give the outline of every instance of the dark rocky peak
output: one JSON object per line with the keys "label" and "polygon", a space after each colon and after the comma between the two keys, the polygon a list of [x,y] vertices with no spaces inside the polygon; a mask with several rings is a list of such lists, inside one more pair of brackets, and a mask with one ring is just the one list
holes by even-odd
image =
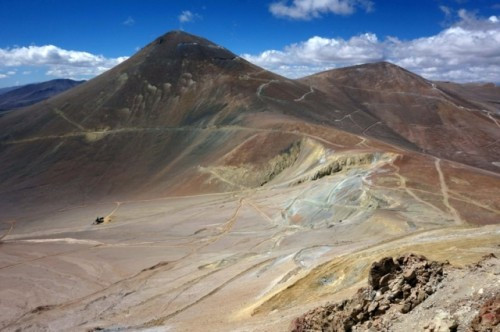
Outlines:
{"label": "dark rocky peak", "polygon": [[202,60],[232,60],[237,57],[235,54],[224,48],[206,39],[181,31],[176,30],[169,32],[155,40],[146,47],[155,53],[160,53],[164,57],[179,59]]}
{"label": "dark rocky peak", "polygon": [[202,37],[190,34],[183,31],[177,30],[173,30],[155,39],[150,45],[161,45],[163,44],[168,45],[187,44],[197,44],[205,46],[217,46],[216,44]]}

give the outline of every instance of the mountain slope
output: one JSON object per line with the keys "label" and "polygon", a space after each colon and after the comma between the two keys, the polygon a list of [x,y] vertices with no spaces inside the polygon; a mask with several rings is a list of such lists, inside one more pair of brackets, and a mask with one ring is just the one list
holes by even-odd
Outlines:
{"label": "mountain slope", "polygon": [[30,84],[19,87],[6,88],[7,91],[0,93],[0,110],[10,110],[28,106],[49,98],[61,93],[78,85],[83,83],[85,81],[76,81],[68,79],[56,79],[50,81],[39,83]]}
{"label": "mountain slope", "polygon": [[[354,108],[348,104],[339,103],[324,94],[298,82],[287,79],[261,69],[236,56],[229,51],[204,39],[181,32],[171,32],[155,40],[128,60],[100,76],[61,95],[2,118],[0,124],[3,133],[0,162],[3,172],[0,177],[4,195],[9,197],[15,193],[44,201],[47,197],[43,190],[51,190],[50,201],[58,201],[54,196],[75,200],[99,199],[111,195],[138,195],[148,192],[172,192],[176,190],[186,191],[186,178],[198,183],[208,176],[197,167],[213,163],[238,145],[258,133],[263,136],[284,134],[276,143],[263,147],[262,155],[272,156],[287,148],[302,136],[293,132],[308,124],[340,129],[339,136],[348,141],[360,140],[346,132],[360,135],[379,120],[367,113],[353,116]],[[414,146],[382,124],[371,130],[378,137],[413,150]],[[217,185],[194,186],[199,190],[219,190]],[[21,194],[25,187],[35,192],[29,195]]]}
{"label": "mountain slope", "polygon": [[[349,101],[358,108],[359,112],[371,114],[400,135],[426,152],[436,156],[496,172],[500,171],[496,164],[500,159],[499,139],[500,117],[488,110],[494,107],[494,103],[486,104],[477,100],[471,99],[471,95],[480,96],[476,88],[475,93],[464,93],[465,87],[458,92],[446,87],[444,83],[431,82],[392,64],[382,62],[338,69],[324,72],[301,79],[300,81],[309,84],[336,99]],[[500,90],[491,88],[486,98],[491,101],[493,96],[500,98]]]}
{"label": "mountain slope", "polygon": [[12,90],[17,89],[15,88],[20,88],[18,87],[7,87],[3,88],[0,88],[0,95]]}

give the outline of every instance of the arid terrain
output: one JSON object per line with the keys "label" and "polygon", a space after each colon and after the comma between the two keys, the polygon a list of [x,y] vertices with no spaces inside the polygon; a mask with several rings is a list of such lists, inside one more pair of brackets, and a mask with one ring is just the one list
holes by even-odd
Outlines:
{"label": "arid terrain", "polygon": [[[457,308],[445,303],[448,296],[468,303],[468,325],[486,301],[500,291],[498,259],[490,258],[481,271],[470,268],[491,252],[500,258],[500,88],[491,85],[433,82],[386,62],[332,70],[293,81],[252,65],[224,48],[198,37],[175,30],[155,40],[128,60],[101,75],[51,99],[0,117],[0,212],[0,331],[55,331],[122,330],[179,331],[289,331],[297,318],[317,307],[351,298],[360,287],[366,287],[371,264],[389,256],[423,255],[430,261],[449,262],[441,287],[408,312],[396,315],[388,330],[400,331],[404,325],[418,331],[456,315]],[[103,223],[93,223],[100,216]]]}
{"label": "arid terrain", "polygon": [[84,82],[85,81],[76,81],[68,79],[58,79],[49,81],[21,86],[9,87],[0,89],[0,115],[8,111],[28,106],[49,98],[65,91]]}

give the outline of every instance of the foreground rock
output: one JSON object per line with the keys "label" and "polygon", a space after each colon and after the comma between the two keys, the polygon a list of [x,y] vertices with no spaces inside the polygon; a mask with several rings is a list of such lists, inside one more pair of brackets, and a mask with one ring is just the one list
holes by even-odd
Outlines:
{"label": "foreground rock", "polygon": [[497,293],[494,297],[485,302],[481,308],[478,314],[474,319],[471,324],[471,331],[500,331],[500,293]]}
{"label": "foreground rock", "polygon": [[443,280],[443,264],[435,262],[428,262],[425,257],[411,254],[396,258],[386,257],[371,266],[369,274],[369,287],[359,289],[354,298],[335,304],[325,306],[314,310],[297,319],[294,323],[293,331],[305,331],[312,330],[335,331],[365,330],[371,328],[379,330],[388,324],[380,317],[390,311],[408,312],[423,301],[436,290],[437,285]]}
{"label": "foreground rock", "polygon": [[[292,332],[307,331],[391,331],[412,330],[433,332],[440,331],[500,331],[500,286],[498,277],[500,273],[500,261],[492,254],[478,263],[465,269],[454,268],[447,264],[428,261],[425,257],[411,254],[395,258],[387,257],[372,264],[369,272],[368,287],[359,289],[353,298],[337,303],[316,308],[295,320],[292,325]],[[484,283],[484,288],[477,289],[473,284]]]}

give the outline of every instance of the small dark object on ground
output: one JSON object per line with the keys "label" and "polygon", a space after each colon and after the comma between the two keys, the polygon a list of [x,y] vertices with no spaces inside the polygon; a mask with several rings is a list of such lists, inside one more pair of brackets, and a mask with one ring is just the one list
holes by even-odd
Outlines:
{"label": "small dark object on ground", "polygon": [[100,224],[104,222],[104,217],[97,217],[93,224],[95,225]]}

